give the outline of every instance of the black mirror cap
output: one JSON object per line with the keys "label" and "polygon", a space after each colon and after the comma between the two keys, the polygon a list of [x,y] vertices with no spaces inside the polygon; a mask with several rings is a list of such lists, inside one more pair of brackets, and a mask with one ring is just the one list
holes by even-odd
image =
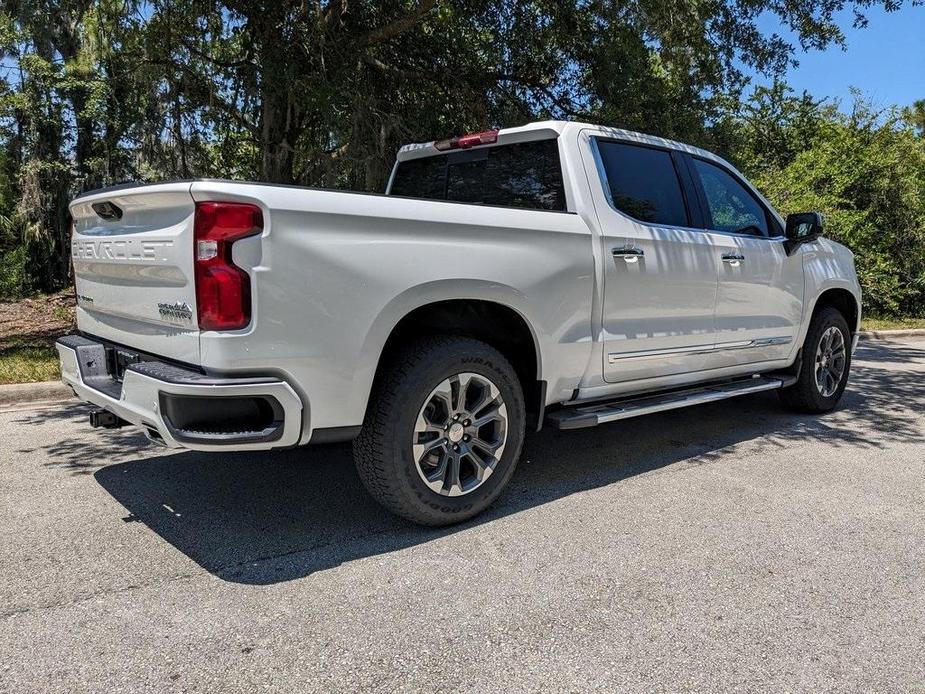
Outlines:
{"label": "black mirror cap", "polygon": [[823,215],[819,212],[793,213],[787,216],[785,235],[788,255],[802,244],[816,240],[822,234],[824,222]]}

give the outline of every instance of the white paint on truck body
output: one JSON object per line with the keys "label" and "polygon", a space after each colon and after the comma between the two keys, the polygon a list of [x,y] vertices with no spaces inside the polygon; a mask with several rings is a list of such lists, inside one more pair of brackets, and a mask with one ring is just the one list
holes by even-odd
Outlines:
{"label": "white paint on truck body", "polygon": [[[639,391],[777,368],[794,362],[816,298],[826,287],[846,288],[861,303],[850,251],[824,238],[786,256],[781,238],[743,239],[700,229],[658,229],[633,219],[611,206],[593,152],[595,138],[616,139],[683,151],[731,167],[713,154],[658,138],[580,123],[546,122],[499,131],[498,146],[526,140],[556,138],[563,171],[567,211],[530,210],[262,184],[206,180],[107,190],[80,197],[72,203],[79,329],[86,334],[200,368],[210,375],[270,375],[289,385],[302,401],[301,443],[307,443],[314,429],[360,426],[382,350],[394,326],[413,309],[438,301],[464,299],[494,301],[520,314],[530,329],[537,355],[537,379],[547,381],[546,404]],[[252,289],[252,319],[246,329],[224,332],[198,331],[193,274],[193,215],[196,201],[236,201],[260,206],[265,224],[261,234],[234,242],[234,263],[249,273]],[[634,243],[646,252],[645,263],[630,267],[612,255],[612,247]],[[95,215],[93,202],[111,201],[124,210],[123,219],[107,222]],[[438,153],[431,143],[402,147],[398,162]],[[752,258],[732,269],[720,256],[735,249]],[[764,339],[750,350],[722,347],[737,342]]]}

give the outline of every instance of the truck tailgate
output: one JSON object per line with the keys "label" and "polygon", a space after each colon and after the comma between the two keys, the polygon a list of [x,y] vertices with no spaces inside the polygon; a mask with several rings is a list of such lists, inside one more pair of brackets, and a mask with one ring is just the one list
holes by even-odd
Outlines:
{"label": "truck tailgate", "polygon": [[169,183],[109,190],[77,198],[69,207],[73,218],[72,253],[78,307],[77,311],[78,327],[83,332],[142,351],[192,364],[200,364],[193,254],[195,203],[190,194],[190,183]]}

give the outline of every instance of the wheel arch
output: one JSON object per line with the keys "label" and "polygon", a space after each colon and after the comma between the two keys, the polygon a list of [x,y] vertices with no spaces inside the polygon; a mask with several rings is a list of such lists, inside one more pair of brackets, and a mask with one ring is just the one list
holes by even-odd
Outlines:
{"label": "wheel arch", "polygon": [[831,307],[836,309],[844,316],[852,335],[860,329],[861,306],[856,296],[845,287],[829,287],[821,292],[816,298],[811,315],[815,315],[818,311],[825,307]]}
{"label": "wheel arch", "polygon": [[375,354],[375,368],[362,395],[367,401],[373,384],[394,352],[409,341],[428,335],[457,335],[478,339],[497,349],[510,361],[521,381],[530,422],[537,428],[545,405],[545,385],[540,342],[526,308],[526,299],[516,289],[495,283],[442,281],[412,288],[395,298],[387,305],[370,331],[364,354]]}
{"label": "wheel arch", "polygon": [[813,318],[820,309],[827,306],[831,306],[842,312],[846,319],[851,335],[855,336],[860,329],[860,323],[862,307],[861,303],[860,290],[856,283],[840,278],[830,278],[819,283],[818,289],[814,290],[804,305],[803,319],[791,356],[791,369],[800,370],[802,350]]}

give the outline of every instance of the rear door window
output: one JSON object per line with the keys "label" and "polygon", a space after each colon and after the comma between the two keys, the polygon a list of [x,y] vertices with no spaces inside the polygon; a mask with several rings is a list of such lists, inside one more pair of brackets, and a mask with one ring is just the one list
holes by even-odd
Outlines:
{"label": "rear door window", "polygon": [[565,197],[557,141],[552,139],[454,152],[400,162],[397,166],[390,191],[390,195],[519,208],[549,210],[566,210]]}
{"label": "rear door window", "polygon": [[679,177],[669,151],[626,143],[598,140],[598,147],[612,204],[619,210],[640,221],[675,226],[690,226]]}

